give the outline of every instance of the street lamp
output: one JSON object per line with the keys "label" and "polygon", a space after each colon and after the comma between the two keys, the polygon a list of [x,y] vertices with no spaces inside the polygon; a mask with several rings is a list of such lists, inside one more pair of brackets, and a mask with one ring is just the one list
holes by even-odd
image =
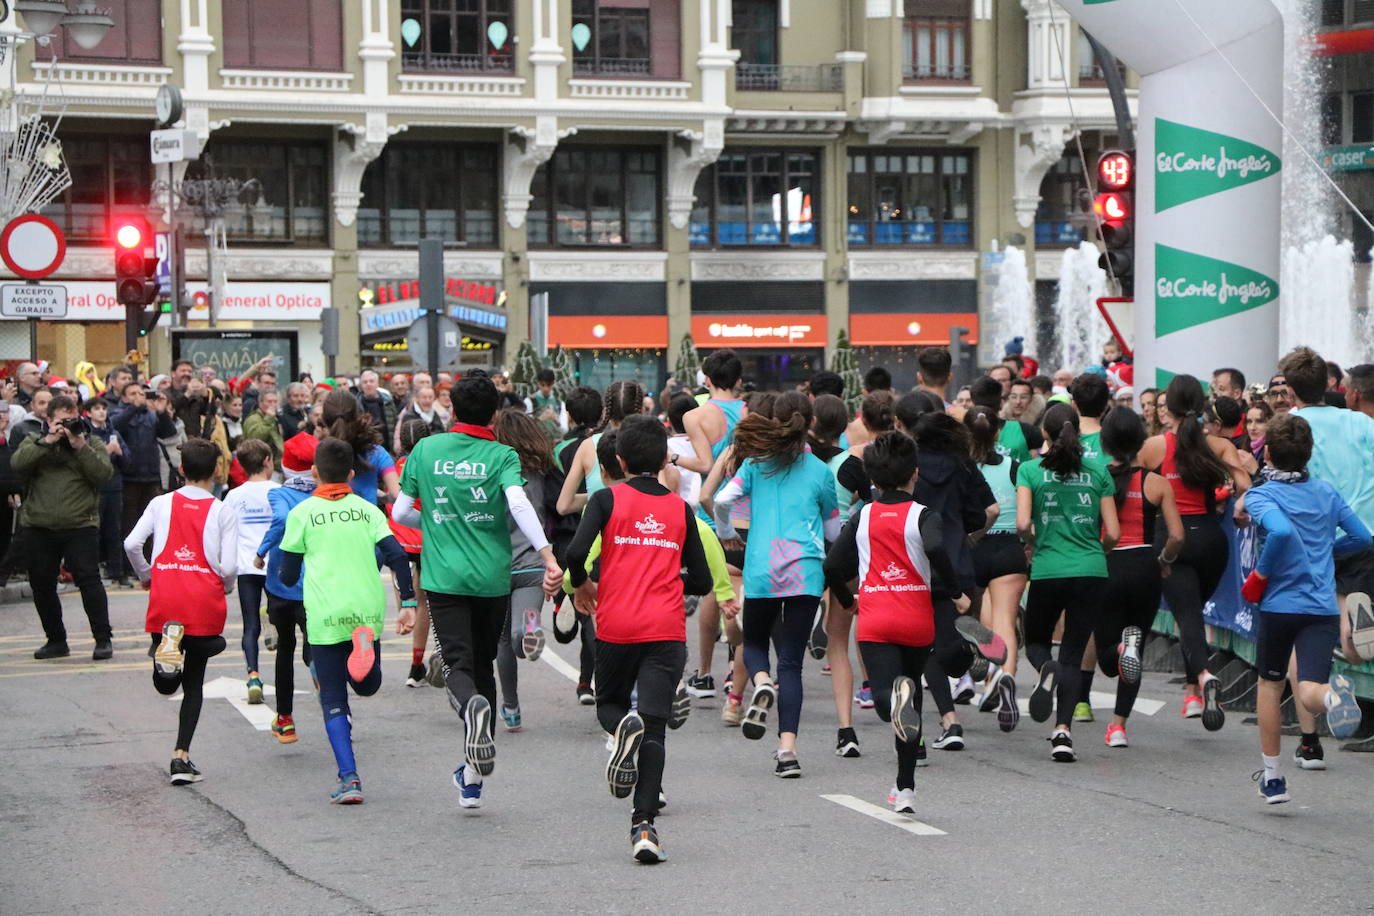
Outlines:
{"label": "street lamp", "polygon": [[108,9],[102,11],[96,7],[95,0],[79,0],[75,11],[64,16],[61,23],[76,43],[84,50],[90,50],[96,47],[114,24]]}

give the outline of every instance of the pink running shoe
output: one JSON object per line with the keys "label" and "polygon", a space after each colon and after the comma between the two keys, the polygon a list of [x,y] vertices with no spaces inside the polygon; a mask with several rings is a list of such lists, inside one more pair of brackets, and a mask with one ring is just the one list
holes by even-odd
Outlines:
{"label": "pink running shoe", "polygon": [[347,672],[350,679],[356,683],[364,680],[370,672],[375,662],[375,635],[370,627],[360,626],[353,631],[352,638],[353,646],[347,660]]}

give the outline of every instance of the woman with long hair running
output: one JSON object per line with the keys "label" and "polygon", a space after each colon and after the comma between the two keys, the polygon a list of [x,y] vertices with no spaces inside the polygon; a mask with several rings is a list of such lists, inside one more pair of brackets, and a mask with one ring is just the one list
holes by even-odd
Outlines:
{"label": "woman with long hair running", "polygon": [[[1113,548],[1120,537],[1112,479],[1099,465],[1085,464],[1077,413],[1069,404],[1052,404],[1042,419],[1042,430],[1048,445],[1043,456],[1021,464],[1017,474],[1017,530],[1033,554],[1025,623],[1027,659],[1038,671],[1037,685],[1029,700],[1029,712],[1036,722],[1046,722],[1057,709],[1051,740],[1052,760],[1073,763],[1076,759],[1071,733],[1074,709],[1080,694],[1080,663],[1100,610],[1107,571],[1106,552]],[[1061,614],[1065,620],[1057,662],[1052,656],[1052,635]]]}
{"label": "woman with long hair running", "polygon": [[998,426],[995,413],[987,406],[977,405],[966,411],[964,422],[971,435],[971,456],[993,494],[998,508],[996,517],[973,547],[975,583],[982,590],[980,617],[983,624],[1003,639],[1007,647],[1005,662],[1000,666],[991,666],[986,680],[980,709],[989,709],[996,703],[998,723],[1002,731],[1009,732],[1016,728],[1020,715],[1016,699],[1015,675],[1018,661],[1017,616],[1028,578],[1028,568],[1023,544],[1016,531],[1016,476],[1021,463],[1009,456],[1002,456],[997,449]]}
{"label": "woman with long hair running", "polygon": [[[716,496],[713,509],[721,541],[736,540],[730,509],[741,496],[751,496],[751,534],[744,554],[744,658],[755,690],[742,727],[745,737],[756,741],[766,735],[768,711],[777,705],[779,738],[775,774],[786,779],[801,776],[795,748],[802,700],[801,668],[806,642],[824,585],[822,565],[827,532],[832,540],[840,529],[834,481],[827,467],[806,448],[813,412],[808,398],[797,391],[779,395],[771,418],[751,413],[735,428],[734,453],[740,468]],[[776,641],[779,688],[775,688],[770,670],[769,641],[780,620]]]}
{"label": "woman with long hair running", "polygon": [[[1219,521],[1228,496],[1245,492],[1250,487],[1250,477],[1243,469],[1235,446],[1228,439],[1205,436],[1200,422],[1206,402],[1200,382],[1191,375],[1174,376],[1163,395],[1166,432],[1148,439],[1139,452],[1139,464],[1161,474],[1172,487],[1185,530],[1184,544],[1163,584],[1163,594],[1175,619],[1184,660],[1187,692],[1181,713],[1182,718],[1201,718],[1204,728],[1213,731],[1223,728],[1225,717],[1219,701],[1220,682],[1206,669],[1209,653],[1202,610],[1217,589],[1229,560],[1229,545]],[[1162,551],[1163,537],[1156,537],[1157,548]]]}
{"label": "woman with long hair running", "polygon": [[[543,567],[538,554],[520,532],[513,520],[508,520],[512,544],[511,585],[505,624],[500,637],[496,659],[502,698],[500,713],[508,731],[521,729],[522,715],[518,695],[517,657],[537,661],[546,645],[540,617],[544,598],[542,586]],[[545,528],[546,534],[551,534],[552,522],[557,519],[556,500],[563,484],[563,474],[556,469],[549,436],[541,422],[520,410],[506,408],[496,414],[492,427],[497,441],[514,449],[518,455],[525,482],[523,489]]]}
{"label": "woman with long hair running", "polygon": [[[1107,728],[1104,740],[1108,747],[1128,747],[1125,725],[1138,693],[1142,669],[1141,655],[1144,637],[1159,608],[1163,582],[1184,542],[1184,527],[1175,502],[1173,491],[1162,476],[1139,465],[1138,454],[1147,439],[1144,420],[1131,410],[1111,410],[1102,421],[1101,446],[1110,459],[1109,470],[1114,483],[1120,538],[1108,555],[1108,580],[1095,631],[1097,662],[1104,675],[1119,678],[1113,719]],[[1153,550],[1156,520],[1161,520],[1168,537],[1158,554]]]}
{"label": "woman with long hair running", "polygon": [[355,494],[374,505],[378,503],[379,490],[384,491],[387,501],[393,502],[400,492],[398,472],[391,456],[381,445],[382,436],[373,424],[372,418],[362,411],[356,398],[346,390],[334,390],[325,397],[322,410],[322,420],[327,436],[345,441],[352,447],[354,458],[354,475],[349,484]]}

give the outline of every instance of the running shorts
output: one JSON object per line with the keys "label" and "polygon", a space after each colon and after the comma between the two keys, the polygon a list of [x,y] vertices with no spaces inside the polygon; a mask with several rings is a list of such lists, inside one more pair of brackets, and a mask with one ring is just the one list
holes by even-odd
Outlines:
{"label": "running shorts", "polygon": [[1358,592],[1374,595],[1374,547],[1356,553],[1335,558],[1336,592],[1341,595],[1347,595]]}
{"label": "running shorts", "polygon": [[1023,544],[1019,536],[1013,533],[986,534],[973,548],[973,558],[976,584],[980,587],[985,587],[994,579],[1010,575],[1026,575],[1028,570]]}
{"label": "running shorts", "polygon": [[1337,614],[1320,615],[1259,612],[1256,666],[1260,678],[1271,681],[1282,681],[1287,677],[1290,657],[1296,652],[1298,680],[1323,683],[1329,680],[1332,664],[1332,651],[1340,642],[1340,618]]}

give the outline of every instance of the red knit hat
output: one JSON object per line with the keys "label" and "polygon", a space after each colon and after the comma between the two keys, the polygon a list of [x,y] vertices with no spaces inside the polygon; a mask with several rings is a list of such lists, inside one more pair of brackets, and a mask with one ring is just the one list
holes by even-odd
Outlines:
{"label": "red knit hat", "polygon": [[285,442],[283,449],[282,465],[285,470],[299,473],[309,471],[313,465],[313,457],[319,442],[312,434],[301,432]]}

